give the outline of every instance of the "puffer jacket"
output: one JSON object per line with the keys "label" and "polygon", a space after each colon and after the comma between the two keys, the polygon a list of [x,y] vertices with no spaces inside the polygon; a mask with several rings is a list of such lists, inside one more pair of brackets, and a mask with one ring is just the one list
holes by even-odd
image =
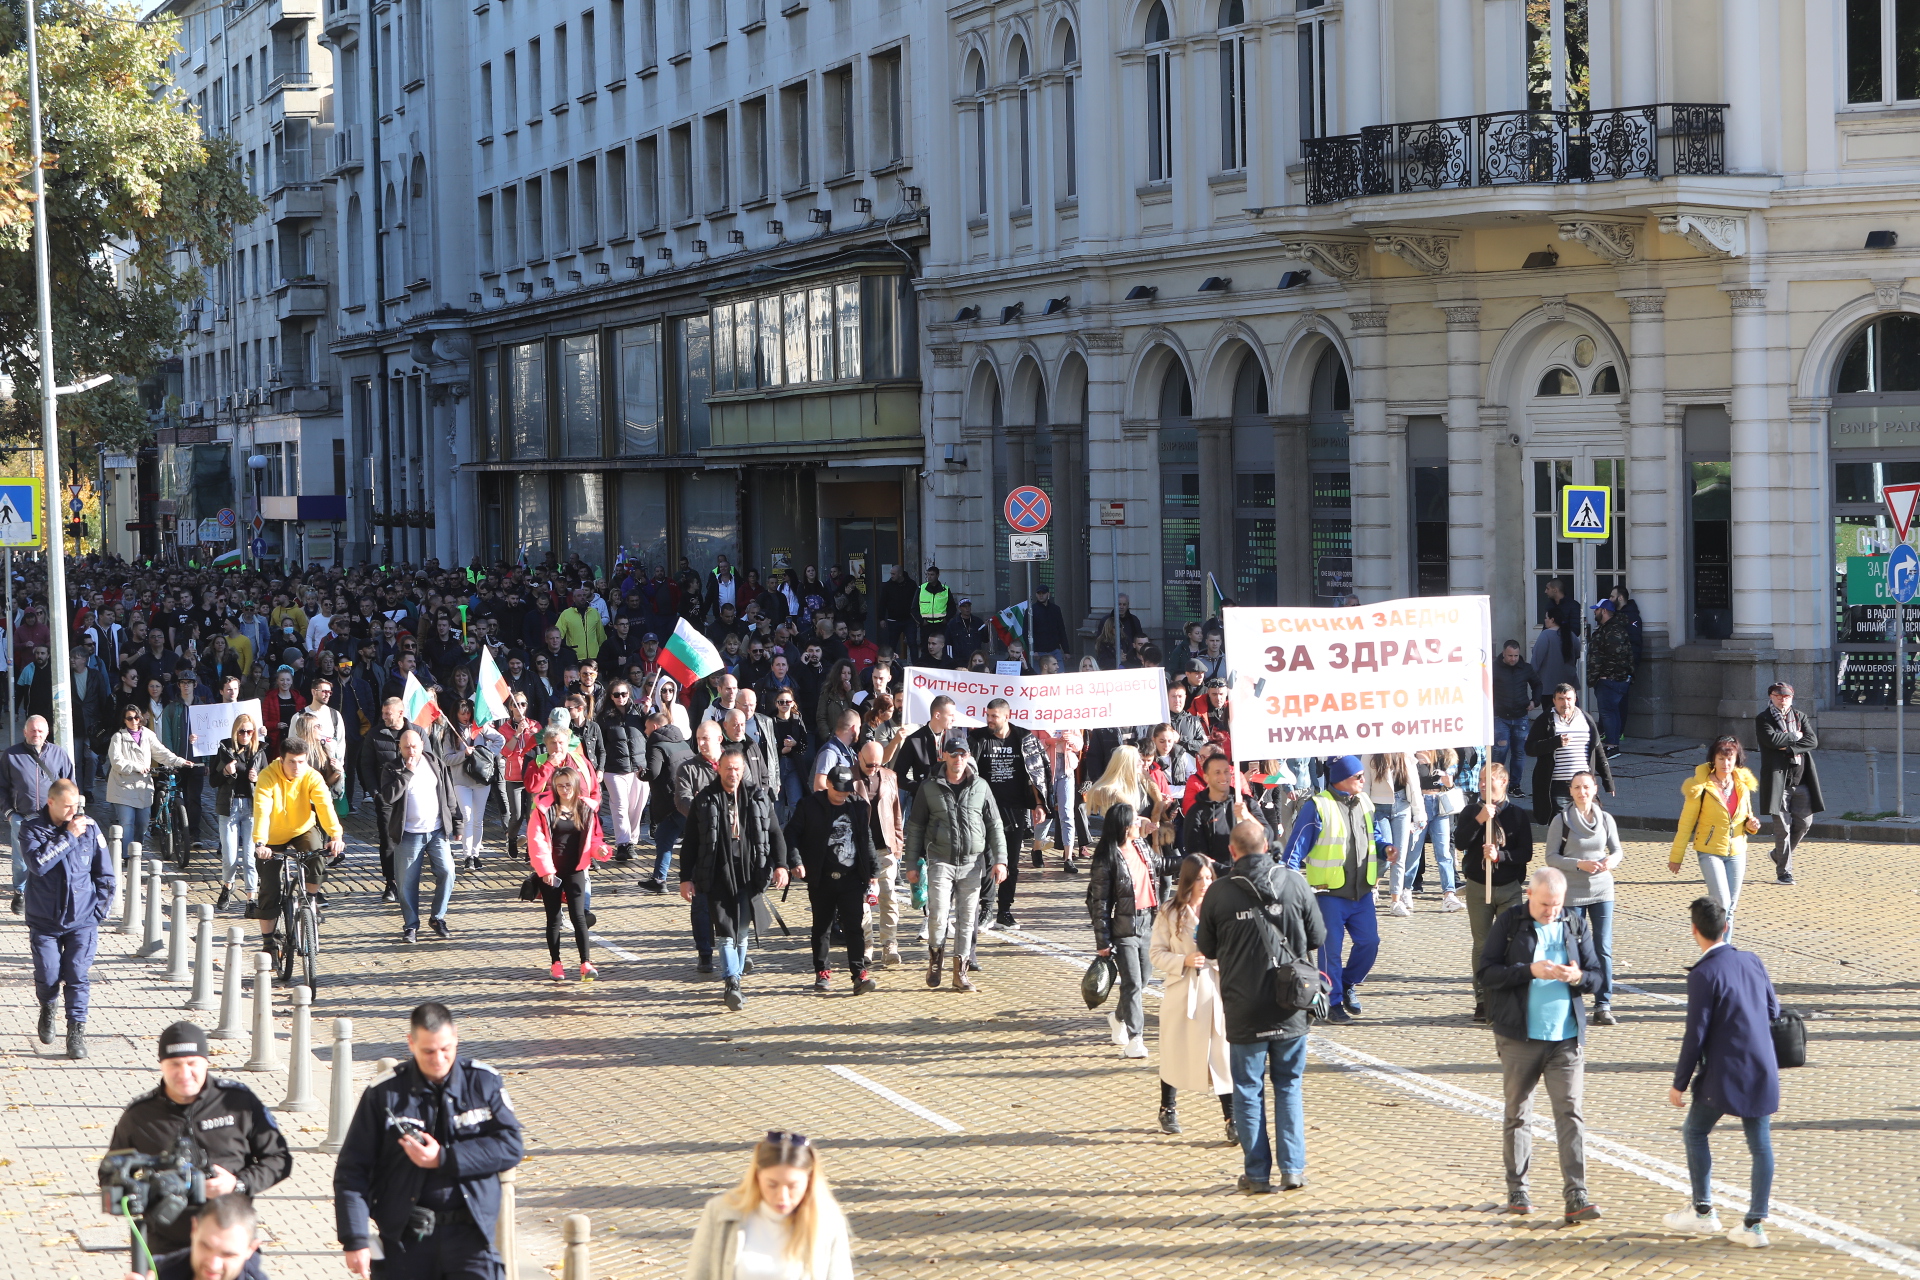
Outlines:
{"label": "puffer jacket", "polygon": [[[265,769],[271,762],[262,749],[237,746],[231,737],[221,742],[210,769],[215,783],[218,811],[222,814],[229,813],[233,799],[239,798],[250,807],[252,803],[255,771]],[[231,776],[225,771],[228,764],[236,766]]]}
{"label": "puffer jacket", "polygon": [[[1151,936],[1155,909],[1150,905],[1143,917],[1137,906],[1133,866],[1120,852],[1119,846],[1103,842],[1096,850],[1090,862],[1086,901],[1092,923],[1097,950],[1107,949],[1115,940]],[[1143,850],[1149,869],[1155,864],[1152,854]]]}
{"label": "puffer jacket", "polygon": [[1733,776],[1738,798],[1736,811],[1731,816],[1709,779],[1709,764],[1701,764],[1681,786],[1685,802],[1669,857],[1670,868],[1679,868],[1690,843],[1697,854],[1721,856],[1740,856],[1746,853],[1748,819],[1754,818],[1753,802],[1759,781],[1744,767],[1735,770]]}
{"label": "puffer jacket", "polygon": [[645,771],[648,745],[644,711],[635,707],[630,699],[625,710],[610,702],[603,708],[598,718],[604,746],[603,772],[611,774],[637,774]]}
{"label": "puffer jacket", "polygon": [[918,859],[964,866],[984,853],[991,867],[1005,865],[1007,856],[1004,832],[990,788],[970,768],[957,785],[949,782],[943,773],[926,780],[915,799],[905,830],[906,863],[910,868]]}

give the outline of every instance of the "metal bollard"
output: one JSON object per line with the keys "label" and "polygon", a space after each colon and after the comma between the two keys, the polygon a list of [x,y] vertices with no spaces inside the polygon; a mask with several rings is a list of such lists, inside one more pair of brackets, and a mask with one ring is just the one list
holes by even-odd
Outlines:
{"label": "metal bollard", "polygon": [[171,982],[188,982],[191,977],[189,968],[190,958],[187,946],[189,905],[188,900],[188,885],[183,877],[175,877],[171,879],[172,891],[172,905],[168,941],[168,967],[164,978]]}
{"label": "metal bollard", "polygon": [[289,1055],[289,1078],[286,1098],[274,1109],[291,1113],[305,1113],[319,1110],[319,1104],[312,1094],[311,1076],[312,1060],[310,1048],[311,1020],[311,990],[303,984],[294,987],[292,994],[292,1031]]}
{"label": "metal bollard", "polygon": [[164,887],[164,873],[163,864],[156,860],[149,864],[150,868],[146,884],[146,904],[144,937],[139,953],[143,958],[150,958],[160,953],[165,947],[164,931],[162,925]]}
{"label": "metal bollard", "polygon": [[342,1150],[355,1105],[352,1076],[353,1068],[352,1020],[345,1018],[335,1018],[333,1025],[334,1036],[330,1072],[329,1119],[327,1137],[320,1147],[321,1152],[336,1154]]}
{"label": "metal bollard", "polygon": [[108,844],[112,866],[115,874],[115,884],[113,896],[108,909],[110,917],[116,917],[121,915],[126,892],[125,877],[122,873],[123,863],[122,828],[116,824],[107,829]]}
{"label": "metal bollard", "polygon": [[573,1214],[566,1217],[564,1221],[565,1249],[562,1280],[590,1280],[590,1250],[591,1226],[589,1216],[582,1214]]}
{"label": "metal bollard", "polygon": [[519,1274],[516,1223],[517,1201],[517,1168],[508,1168],[499,1172],[500,1197],[496,1226],[495,1247],[504,1264],[505,1273],[509,1280],[516,1280]]}
{"label": "metal bollard", "polygon": [[213,957],[214,943],[213,906],[203,903],[194,908],[197,923],[193,963],[193,989],[189,1000],[183,1007],[188,1010],[201,1011],[210,1010],[215,1007],[213,988]]}
{"label": "metal bollard", "polygon": [[1870,797],[1869,812],[1876,814],[1880,813],[1879,759],[1877,750],[1869,745],[1864,751],[1866,768],[1870,782]]}
{"label": "metal bollard", "polygon": [[245,977],[244,972],[244,930],[238,926],[231,926],[228,931],[226,958],[224,963],[223,986],[219,1024],[209,1035],[211,1039],[231,1040],[241,1038],[246,1032],[243,1006]]}
{"label": "metal bollard", "polygon": [[127,891],[122,918],[117,931],[124,935],[132,935],[141,925],[143,915],[142,850],[139,842],[132,842],[127,847],[127,857],[124,877],[127,882]]}
{"label": "metal bollard", "polygon": [[255,952],[253,991],[253,1055],[242,1069],[249,1071],[272,1071],[280,1066],[275,1042],[272,1006],[272,983],[273,957],[268,951]]}

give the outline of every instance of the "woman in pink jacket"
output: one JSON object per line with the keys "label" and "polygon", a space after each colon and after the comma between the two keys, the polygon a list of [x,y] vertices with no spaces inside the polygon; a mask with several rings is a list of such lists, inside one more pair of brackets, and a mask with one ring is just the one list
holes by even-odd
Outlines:
{"label": "woman in pink jacket", "polygon": [[560,958],[560,914],[563,902],[573,929],[582,981],[595,980],[597,971],[590,961],[586,897],[590,865],[608,856],[594,808],[583,796],[580,777],[572,768],[562,767],[552,774],[546,792],[532,797],[527,826],[527,849],[532,870],[541,880],[541,897],[546,913],[546,937],[551,959],[550,974],[555,981],[564,981],[566,968]]}

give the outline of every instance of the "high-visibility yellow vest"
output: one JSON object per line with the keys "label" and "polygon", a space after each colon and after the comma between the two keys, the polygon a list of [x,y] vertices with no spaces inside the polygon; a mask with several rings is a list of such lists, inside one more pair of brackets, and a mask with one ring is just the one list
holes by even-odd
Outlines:
{"label": "high-visibility yellow vest", "polygon": [[918,592],[918,606],[919,616],[922,620],[935,621],[944,619],[948,613],[948,604],[951,598],[951,589],[942,583],[936,589],[924,583]]}
{"label": "high-visibility yellow vest", "polygon": [[[1305,862],[1305,875],[1309,885],[1315,888],[1338,889],[1344,886],[1349,831],[1346,806],[1336,795],[1324,790],[1313,797],[1319,819],[1318,839],[1308,852]],[[1371,887],[1378,879],[1378,860],[1369,831],[1368,835],[1369,851],[1365,866],[1365,883]]]}

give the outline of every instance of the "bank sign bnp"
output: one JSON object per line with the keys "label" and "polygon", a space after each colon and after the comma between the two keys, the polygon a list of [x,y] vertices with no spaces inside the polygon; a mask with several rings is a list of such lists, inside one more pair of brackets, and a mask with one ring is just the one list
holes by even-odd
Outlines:
{"label": "bank sign bnp", "polygon": [[1603,541],[1611,537],[1612,512],[1611,508],[1612,488],[1604,485],[1566,485],[1561,488],[1559,539],[1573,541]]}

